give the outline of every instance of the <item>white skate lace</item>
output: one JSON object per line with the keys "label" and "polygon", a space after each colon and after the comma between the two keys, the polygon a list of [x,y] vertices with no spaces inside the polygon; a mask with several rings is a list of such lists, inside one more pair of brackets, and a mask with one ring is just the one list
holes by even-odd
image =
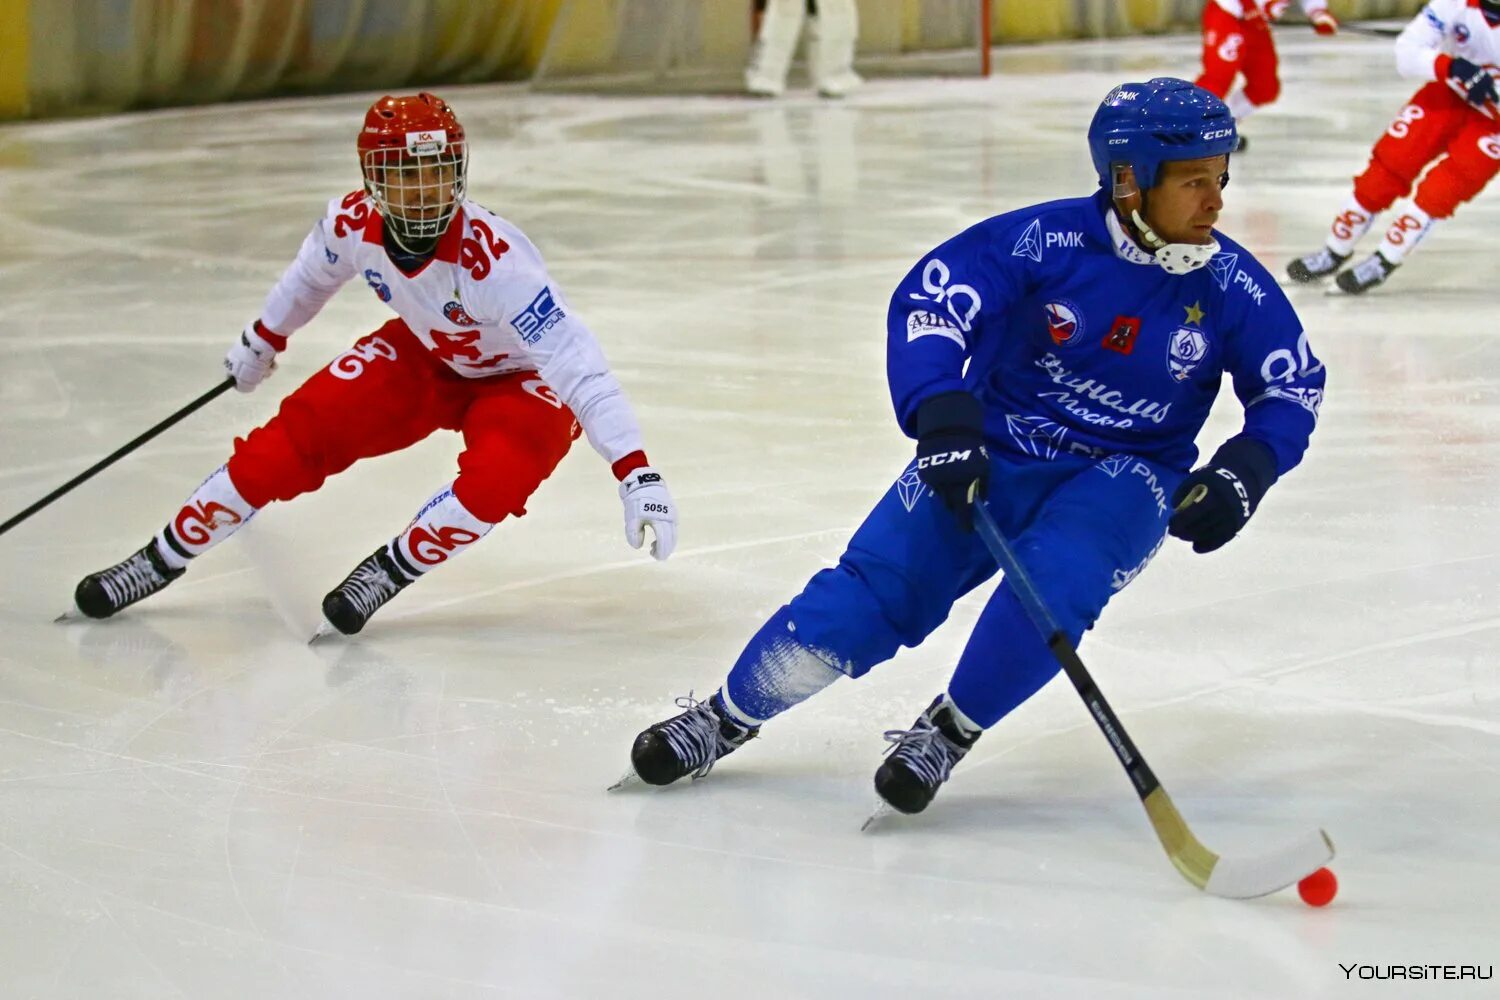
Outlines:
{"label": "white skate lace", "polygon": [[1372,254],[1371,257],[1357,265],[1354,269],[1354,275],[1361,285],[1376,284],[1381,282],[1386,278],[1387,270],[1378,254]]}
{"label": "white skate lace", "polygon": [[964,755],[958,752],[930,719],[925,715],[918,718],[911,730],[888,730],[882,736],[893,745],[886,752],[906,765],[927,788],[935,788],[948,779],[954,766]]}
{"label": "white skate lace", "polygon": [[169,582],[155,569],[144,549],[135,553],[121,563],[102,571],[99,575],[100,585],[114,607],[120,608],[151,594]]}
{"label": "white skate lace", "polygon": [[401,589],[379,563],[375,556],[371,556],[361,563],[339,587],[342,594],[355,608],[362,617],[367,618]]}
{"label": "white skate lace", "polygon": [[723,736],[720,717],[713,709],[709,700],[697,701],[691,693],[675,700],[677,706],[687,709],[684,713],[664,723],[658,731],[678,758],[684,764],[695,769],[691,774],[694,779],[705,776],[712,768],[717,759],[738,746]]}

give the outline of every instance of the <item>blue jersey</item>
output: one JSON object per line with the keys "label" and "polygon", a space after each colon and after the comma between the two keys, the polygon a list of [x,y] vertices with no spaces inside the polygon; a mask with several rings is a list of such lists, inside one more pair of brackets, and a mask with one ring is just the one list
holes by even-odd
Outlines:
{"label": "blue jersey", "polygon": [[1102,190],[1092,197],[1050,202],[987,219],[937,247],[909,272],[892,297],[888,315],[888,377],[898,420],[908,435],[914,434],[917,406],[934,394],[964,388],[983,403],[989,444],[1045,460],[1067,453],[1099,457],[1126,452],[1186,471],[1197,457],[1194,443],[1227,371],[1245,411],[1244,433],[1270,447],[1280,476],[1298,464],[1308,444],[1323,395],[1324,373],[1293,308],[1264,267],[1239,245],[1216,233],[1222,249],[1207,266],[1184,275],[1170,275],[1105,222],[1110,206]]}

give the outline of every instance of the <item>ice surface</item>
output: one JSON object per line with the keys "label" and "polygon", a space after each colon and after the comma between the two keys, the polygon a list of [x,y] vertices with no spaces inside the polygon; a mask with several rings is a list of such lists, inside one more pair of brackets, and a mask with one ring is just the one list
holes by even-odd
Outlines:
{"label": "ice surface", "polygon": [[[446,88],[473,138],[472,196],[527,229],[611,356],[682,509],[682,546],[665,566],[626,548],[609,470],[582,444],[516,523],[395,600],[356,641],[303,642],[320,597],[452,474],[456,435],[358,466],[316,495],[268,512],[163,595],[107,624],[52,625],[79,577],[136,549],[278,398],[387,315],[355,284],[294,340],[277,376],[252,397],[231,394],[0,541],[0,993],[15,998],[721,998],[1482,996],[1475,983],[1348,983],[1338,964],[1484,964],[1500,961],[1500,750],[1496,520],[1500,470],[1498,197],[1490,190],[1440,228],[1385,288],[1360,300],[1291,291],[1330,374],[1322,425],[1306,464],[1278,485],[1242,540],[1206,559],[1175,543],[1109,609],[1082,653],[1201,840],[1220,853],[1254,850],[1324,825],[1338,844],[1339,901],[1316,912],[1288,893],[1250,904],[1204,898],[1171,870],[1119,766],[1063,680],[982,740],[928,814],[861,835],[885,728],[905,727],[943,684],[978,608],[970,599],[925,646],[792,712],[696,786],[606,794],[638,729],[672,712],[674,695],[711,692],[749,633],[840,546],[910,453],[890,416],[883,375],[883,319],[889,290],[925,250],[987,214],[1093,189],[1083,133],[1094,105],[1114,82],[1196,70],[1195,38],[1006,49],[991,81],[879,82],[847,102],[537,97],[513,87]],[[0,515],[9,515],[216,382],[220,358],[330,197],[355,188],[360,95],[0,128]],[[1283,32],[1284,99],[1250,122],[1221,225],[1279,273],[1292,255],[1313,249],[1380,131],[1415,86],[1396,77],[1388,42]],[[1232,406],[1204,430],[1210,445],[1237,429]]]}

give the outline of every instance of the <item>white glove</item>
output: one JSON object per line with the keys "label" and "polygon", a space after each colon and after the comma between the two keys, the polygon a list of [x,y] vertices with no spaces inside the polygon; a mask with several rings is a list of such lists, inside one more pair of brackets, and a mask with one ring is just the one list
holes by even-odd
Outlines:
{"label": "white glove", "polygon": [[647,465],[631,471],[620,484],[619,491],[624,507],[625,532],[627,543],[638,550],[644,542],[644,529],[647,524],[651,526],[654,536],[651,553],[658,561],[666,560],[675,548],[677,517],[675,505],[661,475]]}
{"label": "white glove", "polygon": [[237,342],[228,350],[224,360],[225,371],[235,380],[237,391],[249,393],[276,368],[276,348],[256,330],[257,323],[253,322],[244,329]]}

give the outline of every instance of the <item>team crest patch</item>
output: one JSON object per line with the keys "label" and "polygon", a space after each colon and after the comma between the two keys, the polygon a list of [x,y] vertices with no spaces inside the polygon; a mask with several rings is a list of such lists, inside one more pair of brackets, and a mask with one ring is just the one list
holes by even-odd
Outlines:
{"label": "team crest patch", "polygon": [[1184,382],[1200,364],[1207,353],[1207,339],[1202,331],[1186,327],[1179,327],[1174,331],[1169,340],[1167,356],[1169,371],[1174,381]]}
{"label": "team crest patch", "polygon": [[549,329],[565,318],[565,313],[556,302],[550,287],[544,286],[527,308],[509,321],[526,344],[535,345]]}
{"label": "team crest patch", "polygon": [[1064,300],[1047,303],[1044,308],[1049,333],[1056,346],[1066,346],[1078,341],[1084,334],[1084,324],[1081,311],[1074,303]]}
{"label": "team crest patch", "polygon": [[459,301],[454,300],[446,303],[443,307],[443,314],[448,320],[456,325],[465,326],[475,326],[479,325],[478,321],[469,316]]}

